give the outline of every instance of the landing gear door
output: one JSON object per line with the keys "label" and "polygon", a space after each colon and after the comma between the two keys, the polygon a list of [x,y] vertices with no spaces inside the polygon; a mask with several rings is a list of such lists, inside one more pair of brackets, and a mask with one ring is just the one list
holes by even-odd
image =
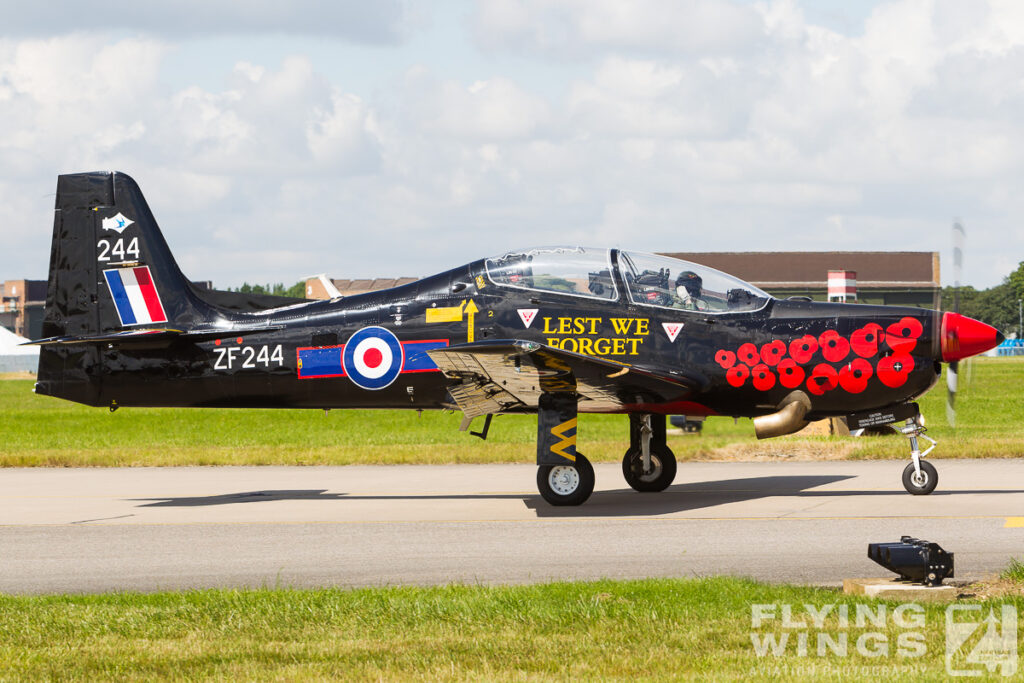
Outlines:
{"label": "landing gear door", "polygon": [[576,463],[577,405],[575,396],[569,395],[544,393],[539,400],[538,420],[537,465],[570,465]]}

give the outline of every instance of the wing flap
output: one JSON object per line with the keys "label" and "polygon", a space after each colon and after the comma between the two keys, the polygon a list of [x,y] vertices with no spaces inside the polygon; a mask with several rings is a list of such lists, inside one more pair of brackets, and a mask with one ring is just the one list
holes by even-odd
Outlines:
{"label": "wing flap", "polygon": [[614,412],[627,405],[664,403],[681,400],[692,393],[700,383],[692,378],[665,374],[605,359],[564,351],[530,341],[508,340],[465,344],[431,350],[427,352],[446,376],[455,381],[449,389],[456,402],[467,417],[504,412],[528,411],[536,407],[542,393],[571,392],[579,396],[581,409],[590,412]]}

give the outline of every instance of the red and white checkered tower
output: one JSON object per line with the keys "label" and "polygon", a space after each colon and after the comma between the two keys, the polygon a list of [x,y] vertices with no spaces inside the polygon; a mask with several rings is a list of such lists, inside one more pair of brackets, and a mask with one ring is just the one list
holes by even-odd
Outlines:
{"label": "red and white checkered tower", "polygon": [[857,284],[855,271],[839,270],[830,270],[828,273],[828,301],[832,302],[853,303],[857,302]]}

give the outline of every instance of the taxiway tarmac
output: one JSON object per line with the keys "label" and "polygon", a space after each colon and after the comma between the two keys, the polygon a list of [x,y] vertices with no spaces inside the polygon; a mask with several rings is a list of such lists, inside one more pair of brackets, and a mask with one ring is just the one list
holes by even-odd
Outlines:
{"label": "taxiway tarmac", "polygon": [[899,481],[905,462],[882,461],[681,463],[675,484],[661,494],[640,494],[626,488],[617,464],[597,464],[597,491],[579,508],[551,508],[536,494],[533,465],[503,465],[65,469],[0,469],[0,593],[35,593],[276,586],[312,587],[450,583],[511,583],[556,580],[733,574],[768,580],[830,584],[848,577],[881,576],[887,573],[866,557],[866,545],[910,535],[938,542],[956,556],[956,577],[972,579],[995,573],[1024,554],[1024,460],[938,460],[939,488],[930,496],[907,495]]}

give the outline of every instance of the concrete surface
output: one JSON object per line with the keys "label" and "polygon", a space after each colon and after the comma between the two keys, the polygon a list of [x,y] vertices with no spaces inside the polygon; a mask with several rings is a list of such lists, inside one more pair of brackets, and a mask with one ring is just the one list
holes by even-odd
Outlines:
{"label": "concrete surface", "polygon": [[957,557],[957,579],[979,578],[997,572],[1024,552],[1024,460],[938,460],[939,490],[925,498],[908,495],[899,483],[904,461],[837,462],[681,463],[675,485],[660,494],[639,494],[625,487],[618,464],[596,465],[597,491],[579,508],[550,508],[535,491],[535,466],[523,465],[67,469],[0,469],[0,591],[12,593],[117,591],[237,586],[346,586],[464,582],[503,583],[576,579],[733,574],[769,580],[839,585],[847,577],[877,576],[882,569],[866,558],[867,543],[898,540],[902,534],[934,541]]}

